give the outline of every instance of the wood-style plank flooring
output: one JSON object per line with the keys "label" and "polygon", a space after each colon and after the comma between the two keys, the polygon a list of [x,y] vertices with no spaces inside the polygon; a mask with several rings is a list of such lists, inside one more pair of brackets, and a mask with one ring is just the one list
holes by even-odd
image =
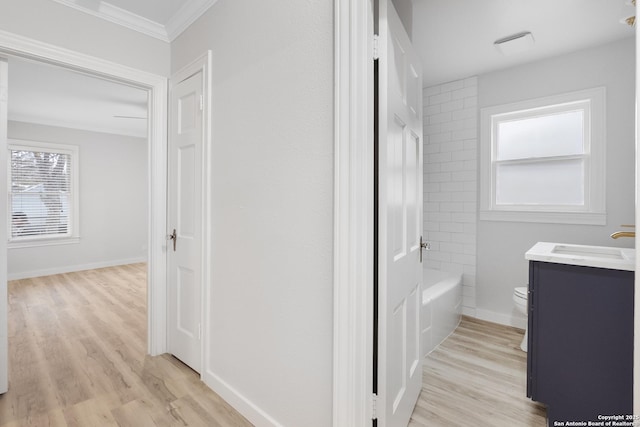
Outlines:
{"label": "wood-style plank flooring", "polygon": [[248,426],[252,425],[200,381],[198,375],[179,361],[168,355],[146,357],[146,264],[131,265],[13,281],[9,283],[9,392],[0,396],[0,426],[136,426]]}
{"label": "wood-style plank flooring", "polygon": [[[171,356],[146,357],[146,264],[130,265],[9,282],[9,337],[10,391],[0,397],[0,426],[230,426],[248,426],[252,425],[200,381],[197,374]],[[409,427],[436,426],[489,426],[540,427],[545,425],[545,409],[525,397],[526,354],[519,349],[522,331],[512,328],[464,317],[458,329],[425,360],[423,372],[423,389]]]}
{"label": "wood-style plank flooring", "polygon": [[462,320],[456,331],[425,359],[423,370],[423,388],[410,422],[409,427],[461,426],[514,427],[546,427],[546,408],[526,398],[526,353],[519,348],[523,332],[519,329],[495,324],[463,316]]}

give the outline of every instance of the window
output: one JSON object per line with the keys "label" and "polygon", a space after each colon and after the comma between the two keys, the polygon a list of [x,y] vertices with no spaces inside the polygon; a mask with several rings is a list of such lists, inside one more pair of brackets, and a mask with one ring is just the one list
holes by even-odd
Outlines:
{"label": "window", "polygon": [[606,224],[605,201],[605,141],[604,112],[605,92],[604,87],[546,98],[481,109],[481,194],[480,219],[493,220],[586,224]]}
{"label": "window", "polygon": [[8,170],[9,174],[9,217],[11,221],[9,225],[9,247],[31,246],[35,245],[69,243],[77,241],[78,233],[78,209],[77,178],[78,148],[74,146],[27,141],[9,140]]}

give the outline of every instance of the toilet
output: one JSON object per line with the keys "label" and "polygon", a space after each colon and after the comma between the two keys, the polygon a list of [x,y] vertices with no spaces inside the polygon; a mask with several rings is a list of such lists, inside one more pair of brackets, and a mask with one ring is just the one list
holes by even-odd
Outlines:
{"label": "toilet", "polygon": [[[515,303],[517,309],[527,317],[528,311],[527,297],[528,293],[528,287],[515,287],[513,295],[513,299]],[[527,352],[528,328],[528,324],[526,325],[524,337],[520,347],[523,351]]]}

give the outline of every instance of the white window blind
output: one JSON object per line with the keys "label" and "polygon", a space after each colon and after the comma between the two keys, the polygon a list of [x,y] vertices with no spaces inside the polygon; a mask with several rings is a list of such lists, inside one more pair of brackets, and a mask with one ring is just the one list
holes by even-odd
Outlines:
{"label": "white window blind", "polygon": [[11,223],[9,229],[10,242],[73,237],[74,233],[74,213],[77,207],[75,188],[75,173],[78,148],[53,144],[18,144],[10,143],[9,148],[9,203]]}

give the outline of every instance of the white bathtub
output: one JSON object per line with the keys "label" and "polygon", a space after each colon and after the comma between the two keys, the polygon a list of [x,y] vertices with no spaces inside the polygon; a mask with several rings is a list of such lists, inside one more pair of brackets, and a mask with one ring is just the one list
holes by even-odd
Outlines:
{"label": "white bathtub", "polygon": [[423,269],[422,325],[421,344],[423,357],[427,355],[449,336],[457,327],[461,319],[462,303],[462,274],[452,273],[429,269]]}

